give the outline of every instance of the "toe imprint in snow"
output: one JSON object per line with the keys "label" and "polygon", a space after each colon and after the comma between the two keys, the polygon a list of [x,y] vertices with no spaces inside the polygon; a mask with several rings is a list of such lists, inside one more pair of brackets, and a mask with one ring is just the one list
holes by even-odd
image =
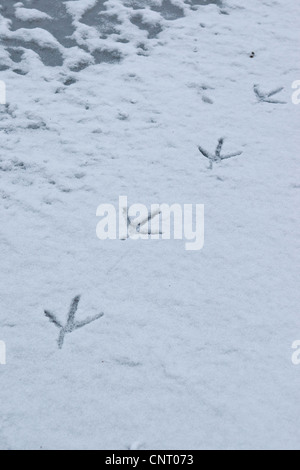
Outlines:
{"label": "toe imprint in snow", "polygon": [[223,155],[221,154],[224,142],[225,139],[223,137],[219,139],[218,144],[214,153],[214,154],[207,151],[200,146],[198,146],[199,152],[206,158],[210,161],[210,165],[209,168],[213,170],[213,164],[215,163],[219,163],[223,160],[242,155],[243,152],[239,151],[231,154]]}

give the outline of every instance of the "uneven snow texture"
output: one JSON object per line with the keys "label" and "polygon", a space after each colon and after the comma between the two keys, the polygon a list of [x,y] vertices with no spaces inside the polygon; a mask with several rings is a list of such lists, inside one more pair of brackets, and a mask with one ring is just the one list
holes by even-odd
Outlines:
{"label": "uneven snow texture", "polygon": [[[0,366],[0,449],[299,449],[300,445],[299,408],[299,368],[291,363],[291,342],[300,338],[298,209],[299,205],[299,108],[291,103],[292,82],[300,79],[299,54],[299,4],[293,0],[264,1],[188,2],[169,1],[184,14],[169,20],[166,14],[149,7],[149,2],[110,0],[104,4],[109,15],[116,15],[118,34],[88,12],[96,3],[92,0],[65,2],[72,19],[64,31],[59,9],[45,7],[60,2],[38,0],[19,4],[4,1],[0,18],[0,79],[6,82],[8,104],[0,108],[1,252],[0,339],[7,344],[7,366]],[[127,195],[130,203],[205,203],[206,237],[203,251],[186,252],[183,241],[99,241],[96,236],[96,207],[102,203],[117,203],[119,195]],[[57,345],[58,331],[43,314],[49,309],[64,325],[73,297],[82,294],[75,319],[80,322],[104,312],[104,317],[66,336],[62,350]],[[213,153],[219,139],[225,136],[224,153],[243,151],[243,155],[224,161],[208,170],[208,161],[198,152],[198,145]],[[284,90],[273,97],[285,103],[261,102],[253,89],[256,84],[264,94],[283,86]],[[160,30],[144,30],[130,20],[133,11],[141,14],[148,25],[161,25]],[[112,51],[119,60],[103,60],[106,51]],[[50,16],[43,19],[35,9]]]}

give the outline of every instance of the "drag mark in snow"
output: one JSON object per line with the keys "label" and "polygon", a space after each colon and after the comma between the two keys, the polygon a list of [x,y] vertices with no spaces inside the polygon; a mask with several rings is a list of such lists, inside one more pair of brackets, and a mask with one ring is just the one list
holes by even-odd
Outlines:
{"label": "drag mark in snow", "polygon": [[225,159],[228,159],[233,157],[242,155],[243,152],[241,151],[234,153],[225,155],[221,155],[221,153],[225,139],[224,138],[220,138],[214,154],[211,153],[207,151],[200,146],[198,146],[199,151],[205,158],[209,159],[210,163],[209,169],[213,169],[213,165],[214,163],[218,163]]}
{"label": "drag mark in snow", "polygon": [[67,322],[65,326],[59,321],[53,313],[46,310],[44,312],[47,317],[56,327],[60,329],[60,332],[58,340],[58,345],[60,349],[62,349],[64,341],[65,336],[67,333],[71,333],[75,330],[89,324],[102,317],[105,313],[101,313],[93,317],[89,317],[85,320],[80,322],[75,322],[75,315],[77,311],[81,296],[77,296],[72,300],[68,315]]}
{"label": "drag mark in snow", "polygon": [[279,93],[284,90],[284,87],[281,87],[271,91],[272,92],[266,93],[264,93],[260,91],[259,85],[255,84],[253,88],[259,102],[264,102],[274,104],[286,104],[286,102],[277,100],[276,99],[272,99],[272,95],[273,96]]}

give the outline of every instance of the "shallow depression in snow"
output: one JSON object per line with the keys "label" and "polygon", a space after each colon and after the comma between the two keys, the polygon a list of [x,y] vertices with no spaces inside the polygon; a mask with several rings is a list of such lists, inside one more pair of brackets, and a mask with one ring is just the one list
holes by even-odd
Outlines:
{"label": "shallow depression in snow", "polygon": [[[0,0],[4,17],[0,15],[0,64],[8,69],[0,73],[0,99],[6,93],[6,104],[0,104],[0,262],[0,340],[6,343],[6,365],[0,365],[0,449],[299,449],[299,366],[294,365],[292,344],[300,337],[299,296],[299,180],[299,107],[292,103],[292,83],[300,79],[298,23],[300,4],[292,0],[231,0],[220,6],[180,0],[112,0],[97,3],[93,0],[55,1],[23,1],[23,5]],[[99,240],[96,234],[98,205],[111,204],[117,209],[120,195],[127,195],[129,205],[140,203],[150,208],[152,204],[205,204],[205,245],[199,252],[186,252],[183,240]],[[110,59],[113,52],[119,64],[85,65]],[[42,61],[63,66],[43,66]]]}
{"label": "shallow depression in snow", "polygon": [[[136,45],[138,54],[144,55],[147,51],[146,41],[157,38],[164,29],[166,22],[175,20],[184,17],[185,8],[196,8],[200,6],[212,4],[222,6],[222,0],[182,0],[181,4],[174,0],[119,0],[119,4],[114,0],[96,0],[84,3],[79,15],[75,19],[72,13],[72,7],[76,2],[72,1],[50,0],[26,0],[16,3],[10,0],[1,0],[0,14],[10,22],[5,32],[0,31],[1,41],[9,55],[9,60],[0,59],[0,70],[11,68],[17,73],[26,74],[26,67],[22,67],[25,52],[29,50],[37,54],[40,60],[47,66],[62,66],[69,55],[65,51],[72,49],[72,60],[68,67],[75,71],[79,71],[93,63],[115,63],[120,61],[123,56],[121,45],[127,44],[133,41]],[[45,41],[40,39],[45,31],[51,35],[52,40]],[[132,38],[140,33],[140,41]],[[95,46],[95,37],[99,40]],[[137,30],[133,34],[131,28]],[[82,53],[78,53],[78,48]]]}

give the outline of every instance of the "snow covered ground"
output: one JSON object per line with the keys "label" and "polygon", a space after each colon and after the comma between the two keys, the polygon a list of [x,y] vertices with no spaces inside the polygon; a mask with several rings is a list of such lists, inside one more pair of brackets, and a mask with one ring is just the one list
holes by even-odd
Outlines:
{"label": "snow covered ground", "polygon": [[[2,0],[0,14],[0,79],[7,85],[7,104],[0,106],[1,289],[0,302],[0,339],[7,344],[7,365],[0,365],[0,449],[300,449],[299,410],[299,366],[292,365],[292,342],[300,338],[299,291],[299,219],[299,106],[292,104],[292,83],[300,78],[299,51],[299,4],[293,0],[209,1],[157,0],[83,0],[69,1],[23,0],[23,4]],[[205,246],[200,252],[185,252],[184,241],[149,240],[101,241],[96,238],[96,209],[100,203],[118,203],[119,195],[127,195],[130,203],[205,204]],[[82,294],[75,320],[82,321],[103,312],[104,317],[67,335],[62,350],[57,345],[59,330],[44,316],[47,309],[64,325],[72,298]],[[197,145],[212,153],[221,137],[225,137],[224,153],[243,151],[242,155],[225,161],[210,170]],[[285,87],[271,99],[281,103],[261,101],[253,86],[262,93]]]}

